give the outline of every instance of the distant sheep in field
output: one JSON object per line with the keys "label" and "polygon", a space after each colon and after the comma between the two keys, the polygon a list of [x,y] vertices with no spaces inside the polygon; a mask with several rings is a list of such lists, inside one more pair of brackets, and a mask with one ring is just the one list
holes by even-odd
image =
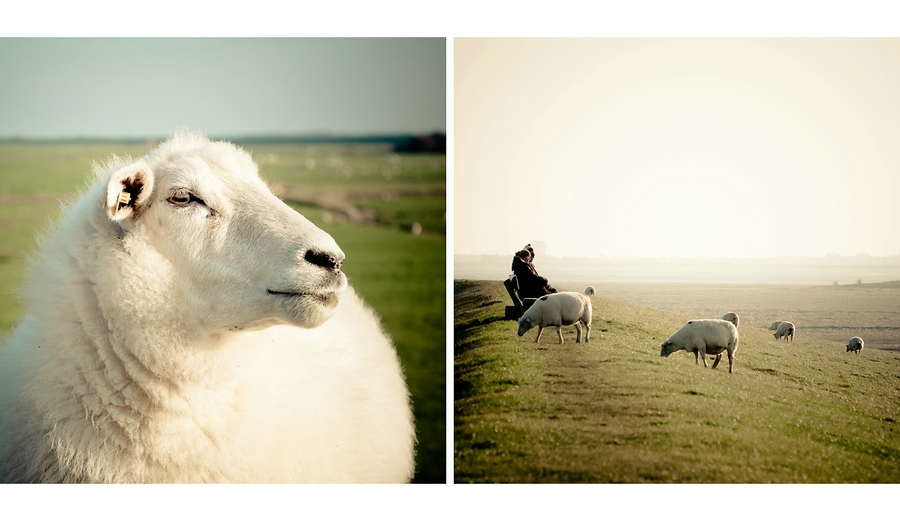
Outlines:
{"label": "distant sheep in field", "polygon": [[584,293],[589,296],[591,296],[595,295],[595,290],[592,286],[588,286],[585,290]]}
{"label": "distant sheep in field", "polygon": [[725,313],[722,317],[722,320],[725,320],[731,322],[736,327],[738,327],[739,323],[739,318],[737,313],[731,312],[727,312],[729,313]]}
{"label": "distant sheep in field", "polygon": [[544,327],[555,326],[558,336],[559,344],[563,344],[563,337],[561,331],[561,325],[575,325],[577,332],[576,342],[581,342],[582,332],[581,322],[585,327],[584,341],[589,343],[590,337],[592,314],[592,305],[589,295],[575,292],[559,292],[539,298],[518,320],[518,336],[522,336],[531,328],[538,326],[539,330],[534,342],[538,342]]}
{"label": "distant sheep in field", "polygon": [[857,356],[864,347],[864,341],[860,337],[856,336],[849,340],[849,342],[847,345],[847,352],[855,351]]}
{"label": "distant sheep in field", "polygon": [[41,241],[39,251],[30,265],[24,296],[25,317],[0,349],[0,482],[182,483],[201,482],[407,482],[413,473],[415,435],[408,391],[397,354],[375,315],[354,292],[341,269],[345,256],[332,237],[272,195],[249,154],[230,143],[211,141],[199,134],[181,132],[140,159],[117,159],[98,169],[91,185]]}
{"label": "distant sheep in field", "polygon": [[776,331],[773,336],[777,340],[784,339],[787,343],[788,339],[792,342],[795,331],[795,326],[790,322],[785,321],[780,323],[777,327]]}
{"label": "distant sheep in field", "polygon": [[[727,351],[729,362],[729,373],[733,373],[734,357],[738,344],[738,331],[734,324],[725,320],[711,319],[701,319],[689,321],[660,345],[661,349],[660,356],[667,357],[678,350],[683,350],[695,353],[695,361],[699,366],[699,359],[702,358],[705,367],[709,367],[706,360],[706,355],[719,355]],[[717,367],[719,360],[718,356],[713,365],[713,370]]]}
{"label": "distant sheep in field", "polygon": [[776,321],[772,323],[768,329],[774,331],[776,331],[777,330],[779,325],[782,324],[782,321]]}

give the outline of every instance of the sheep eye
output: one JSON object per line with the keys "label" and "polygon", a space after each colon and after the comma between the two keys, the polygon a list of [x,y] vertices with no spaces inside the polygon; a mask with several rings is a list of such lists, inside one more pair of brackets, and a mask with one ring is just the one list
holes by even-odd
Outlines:
{"label": "sheep eye", "polygon": [[186,206],[194,201],[201,201],[187,190],[179,190],[174,193],[169,197],[167,199],[168,202],[176,206]]}

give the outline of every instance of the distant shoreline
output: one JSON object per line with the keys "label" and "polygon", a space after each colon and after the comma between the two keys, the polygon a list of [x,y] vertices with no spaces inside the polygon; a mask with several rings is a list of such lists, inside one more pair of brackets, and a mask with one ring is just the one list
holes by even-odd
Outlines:
{"label": "distant shoreline", "polygon": [[[401,147],[408,146],[412,140],[426,136],[435,136],[439,138],[444,136],[444,132],[434,132],[421,134],[412,133],[390,134],[356,135],[336,135],[326,134],[292,135],[265,134],[253,135],[211,135],[209,139],[220,140],[225,140],[241,144],[360,144],[389,145],[393,147]],[[168,139],[169,135],[150,135],[141,137],[134,136],[112,137],[93,136],[73,137],[0,137],[0,144],[106,144],[110,143],[123,144],[146,144],[148,140],[159,143]],[[427,150],[437,152],[445,152],[445,148],[438,150]]]}

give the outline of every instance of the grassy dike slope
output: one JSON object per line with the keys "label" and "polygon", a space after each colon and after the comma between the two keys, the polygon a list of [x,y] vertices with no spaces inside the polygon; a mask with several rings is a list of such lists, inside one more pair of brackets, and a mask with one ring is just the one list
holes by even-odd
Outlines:
{"label": "grassy dike slope", "polygon": [[659,344],[686,321],[695,318],[593,297],[593,327],[590,344],[575,344],[575,327],[564,327],[565,345],[556,344],[555,330],[544,331],[540,344],[534,344],[535,329],[517,338],[515,322],[501,320],[508,297],[499,281],[454,281],[455,481],[460,482],[642,482],[757,483],[900,482],[900,356],[892,352],[867,349],[858,356],[846,352],[843,344],[798,336],[793,343],[775,342],[769,330],[741,326],[734,374],[727,373],[727,358],[716,371],[696,366],[693,355],[682,351],[662,359]]}

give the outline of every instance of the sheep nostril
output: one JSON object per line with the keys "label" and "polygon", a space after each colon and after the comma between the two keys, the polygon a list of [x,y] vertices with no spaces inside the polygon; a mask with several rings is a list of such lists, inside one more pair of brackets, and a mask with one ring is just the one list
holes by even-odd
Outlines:
{"label": "sheep nostril", "polygon": [[304,256],[305,260],[315,265],[334,271],[339,271],[343,262],[343,257],[339,258],[329,253],[311,250],[308,250]]}

